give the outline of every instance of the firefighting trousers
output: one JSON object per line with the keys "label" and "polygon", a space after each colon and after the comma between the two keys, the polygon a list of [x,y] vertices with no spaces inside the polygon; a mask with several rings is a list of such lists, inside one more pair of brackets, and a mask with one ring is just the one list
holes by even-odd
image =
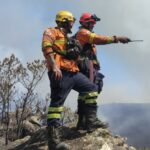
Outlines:
{"label": "firefighting trousers", "polygon": [[56,127],[61,125],[61,113],[63,112],[64,108],[63,106],[66,98],[72,89],[78,92],[79,92],[80,95],[83,100],[84,98],[85,103],[89,104],[88,105],[92,104],[96,104],[96,100],[98,95],[97,90],[97,86],[90,81],[86,76],[79,72],[75,73],[62,70],[62,79],[60,80],[56,80],[54,76],[53,72],[48,72],[49,80],[50,78],[51,96],[51,100],[49,108],[48,107],[47,124],[49,126],[56,126]]}

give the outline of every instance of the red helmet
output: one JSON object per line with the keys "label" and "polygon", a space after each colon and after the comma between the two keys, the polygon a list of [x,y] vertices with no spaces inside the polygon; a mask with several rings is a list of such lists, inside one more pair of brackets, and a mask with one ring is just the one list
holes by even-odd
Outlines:
{"label": "red helmet", "polygon": [[94,13],[94,15],[90,13],[86,12],[87,13],[83,13],[80,18],[80,21],[79,21],[81,25],[86,25],[84,24],[90,23],[94,24],[97,22],[95,21],[100,21],[100,17],[99,19]]}

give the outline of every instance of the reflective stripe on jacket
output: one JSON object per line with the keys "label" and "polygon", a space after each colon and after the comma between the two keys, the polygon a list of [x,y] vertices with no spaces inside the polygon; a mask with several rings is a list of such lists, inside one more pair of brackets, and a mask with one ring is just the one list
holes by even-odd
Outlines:
{"label": "reflective stripe on jacket", "polygon": [[92,32],[87,29],[83,28],[80,28],[78,32],[77,33],[76,37],[80,42],[82,46],[86,44],[87,43],[93,44],[100,45],[111,43],[112,43],[114,39],[112,38],[114,37],[109,36],[105,36],[97,34]]}

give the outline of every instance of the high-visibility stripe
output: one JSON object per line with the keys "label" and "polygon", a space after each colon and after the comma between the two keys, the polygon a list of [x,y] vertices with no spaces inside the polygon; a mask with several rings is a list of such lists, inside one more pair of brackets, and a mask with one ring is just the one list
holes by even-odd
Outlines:
{"label": "high-visibility stripe", "polygon": [[96,100],[97,99],[87,99],[89,100],[85,100],[85,104],[90,104],[97,103]]}
{"label": "high-visibility stripe", "polygon": [[98,92],[91,92],[89,93],[84,94],[86,95],[80,96],[79,95],[79,99],[85,99],[93,97],[97,97],[98,96]]}
{"label": "high-visibility stripe", "polygon": [[[54,51],[53,53],[61,54],[59,55],[65,56],[67,52],[66,50],[58,50],[53,48],[53,52]],[[54,44],[59,45],[63,45],[67,43],[67,40],[63,39],[65,40],[56,40]],[[47,46],[51,46],[53,45],[49,42],[45,41],[42,43],[42,48],[49,47]]]}
{"label": "high-visibility stripe", "polygon": [[[56,44],[63,45],[67,43],[67,40],[56,40],[54,44]],[[51,43],[47,41],[43,41],[42,46],[42,47],[51,46],[53,45]]]}
{"label": "high-visibility stripe", "polygon": [[114,40],[114,38],[109,36],[108,35],[108,39],[107,43],[112,43]]}
{"label": "high-visibility stripe", "polygon": [[64,107],[49,107],[48,110],[48,112],[63,112],[64,111]]}
{"label": "high-visibility stripe", "polygon": [[57,40],[53,43],[56,44],[63,45],[67,43],[67,40],[63,39],[65,40]]}
{"label": "high-visibility stripe", "polygon": [[65,56],[67,53],[67,51],[65,50],[62,51],[53,49],[55,53],[59,54],[63,56]]}
{"label": "high-visibility stripe", "polygon": [[57,113],[53,113],[51,114],[47,114],[47,119],[53,119],[57,118],[57,119],[61,118],[61,114]]}
{"label": "high-visibility stripe", "polygon": [[91,92],[89,93],[88,93],[84,96],[86,96],[86,98],[98,96],[98,92]]}
{"label": "high-visibility stripe", "polygon": [[96,35],[95,33],[91,33],[90,36],[89,43],[91,43],[92,45],[93,41],[93,40]]}
{"label": "high-visibility stripe", "polygon": [[49,47],[47,46],[51,46],[53,45],[49,42],[45,41],[42,43],[42,48]]}

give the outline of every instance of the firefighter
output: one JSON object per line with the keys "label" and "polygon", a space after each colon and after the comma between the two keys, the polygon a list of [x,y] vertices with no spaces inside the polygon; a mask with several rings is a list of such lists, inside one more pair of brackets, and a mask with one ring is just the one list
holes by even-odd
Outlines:
{"label": "firefighter", "polygon": [[[100,64],[98,61],[96,53],[96,45],[101,45],[115,43],[121,42],[122,43],[126,43],[130,42],[130,39],[128,37],[116,36],[105,36],[98,34],[94,33],[93,29],[96,23],[101,20],[97,16],[87,12],[86,12],[81,15],[79,22],[81,25],[78,30],[74,37],[79,41],[83,48],[81,55],[81,58],[78,65],[81,72],[87,76],[96,86],[97,84],[98,93],[100,93],[102,89],[103,85],[103,81],[104,75],[99,72],[100,68]],[[85,104],[84,100],[79,94],[78,103],[78,113],[79,117],[78,118],[77,129],[85,129],[85,127],[84,116],[86,115],[84,109],[83,110]],[[102,128],[106,128],[108,125],[107,123],[101,122],[101,126]]]}
{"label": "firefighter", "polygon": [[53,28],[49,28],[45,30],[43,34],[42,45],[42,50],[44,55],[46,59],[48,71],[48,76],[50,81],[51,97],[51,101],[48,109],[47,122],[48,143],[49,149],[53,149],[53,150],[57,149],[59,144],[65,146],[61,149],[67,149],[66,145],[61,143],[62,134],[63,128],[61,120],[61,115],[64,109],[63,106],[66,98],[72,89],[80,93],[80,97],[85,101],[84,109],[86,113],[85,117],[86,125],[86,129],[88,133],[100,127],[99,121],[96,116],[97,104],[96,100],[98,95],[97,90],[97,86],[90,81],[87,77],[80,72],[77,64],[81,50],[81,46],[77,40],[69,38],[67,34],[71,33],[71,29],[75,21],[75,19],[72,13],[67,11],[59,11],[56,16],[56,22],[57,26]]}

